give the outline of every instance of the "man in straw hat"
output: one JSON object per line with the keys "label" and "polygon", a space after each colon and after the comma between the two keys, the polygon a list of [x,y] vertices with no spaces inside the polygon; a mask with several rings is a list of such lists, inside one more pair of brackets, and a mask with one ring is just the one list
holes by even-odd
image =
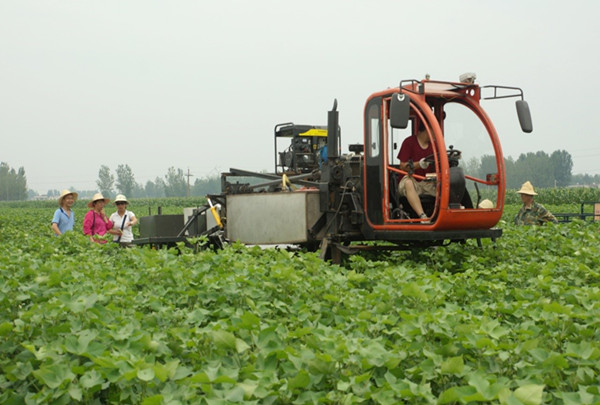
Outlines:
{"label": "man in straw hat", "polygon": [[530,181],[526,181],[517,193],[520,194],[523,205],[513,221],[517,225],[541,225],[547,222],[558,223],[557,219],[542,205],[534,201],[534,196],[537,195]]}
{"label": "man in straw hat", "polygon": [[101,193],[96,193],[92,198],[92,200],[87,204],[90,209],[85,215],[83,223],[83,232],[85,235],[89,235],[90,241],[104,244],[108,241],[104,238],[100,238],[97,236],[102,236],[108,233],[112,233],[113,224],[106,215],[104,211],[105,205],[111,201],[107,198],[104,198]]}
{"label": "man in straw hat", "polygon": [[75,192],[72,192],[68,190],[63,190],[58,199],[59,208],[55,212],[52,220],[51,227],[56,236],[60,235],[68,231],[72,231],[75,220],[75,215],[71,208],[79,195]]}

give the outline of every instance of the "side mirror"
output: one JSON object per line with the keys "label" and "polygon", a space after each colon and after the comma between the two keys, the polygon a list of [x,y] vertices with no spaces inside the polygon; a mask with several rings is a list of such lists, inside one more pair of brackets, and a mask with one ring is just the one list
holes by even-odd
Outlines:
{"label": "side mirror", "polygon": [[516,107],[519,121],[522,131],[526,133],[531,133],[533,129],[531,116],[528,104],[525,100],[516,100]]}
{"label": "side mirror", "polygon": [[408,128],[410,109],[410,97],[406,94],[395,93],[392,96],[390,104],[390,124],[392,128],[403,129]]}

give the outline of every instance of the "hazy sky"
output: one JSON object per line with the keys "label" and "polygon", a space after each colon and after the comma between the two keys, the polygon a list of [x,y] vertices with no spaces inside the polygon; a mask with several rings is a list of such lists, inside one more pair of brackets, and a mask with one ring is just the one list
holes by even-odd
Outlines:
{"label": "hazy sky", "polygon": [[371,93],[398,85],[401,79],[422,79],[426,73],[439,80],[457,80],[460,73],[476,71],[479,83],[522,87],[533,115],[534,133],[524,134],[519,131],[513,99],[485,102],[500,134],[505,156],[518,157],[520,153],[566,149],[574,159],[573,173],[600,173],[599,101],[600,83],[597,72],[600,64],[600,4],[597,0],[547,1],[502,0],[416,1],[388,0],[222,0],[218,1],[160,0],[0,0],[0,160],[14,168],[25,167],[29,187],[43,194],[50,189],[95,189],[100,165],[107,165],[114,171],[120,163],[130,165],[138,183],[164,176],[171,165],[200,177],[214,175],[231,167],[253,170],[274,170],[273,126],[283,122],[324,125],[334,98],[338,99],[343,150],[350,143],[362,142],[362,115],[365,100]]}

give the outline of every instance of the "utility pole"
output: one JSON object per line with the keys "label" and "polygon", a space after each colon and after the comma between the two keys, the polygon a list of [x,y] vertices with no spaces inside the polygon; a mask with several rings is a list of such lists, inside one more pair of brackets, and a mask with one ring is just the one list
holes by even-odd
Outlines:
{"label": "utility pole", "polygon": [[187,196],[189,199],[190,195],[190,177],[194,176],[190,173],[189,166],[186,174],[187,180]]}

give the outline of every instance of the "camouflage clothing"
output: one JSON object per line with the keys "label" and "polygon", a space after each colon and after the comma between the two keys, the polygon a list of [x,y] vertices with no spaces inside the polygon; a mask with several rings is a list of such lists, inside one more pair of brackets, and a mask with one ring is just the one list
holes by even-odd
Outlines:
{"label": "camouflage clothing", "polygon": [[520,210],[514,219],[514,223],[517,225],[541,225],[547,222],[551,222],[558,223],[557,219],[542,205],[534,201],[533,200],[531,207],[527,208],[523,205]]}

